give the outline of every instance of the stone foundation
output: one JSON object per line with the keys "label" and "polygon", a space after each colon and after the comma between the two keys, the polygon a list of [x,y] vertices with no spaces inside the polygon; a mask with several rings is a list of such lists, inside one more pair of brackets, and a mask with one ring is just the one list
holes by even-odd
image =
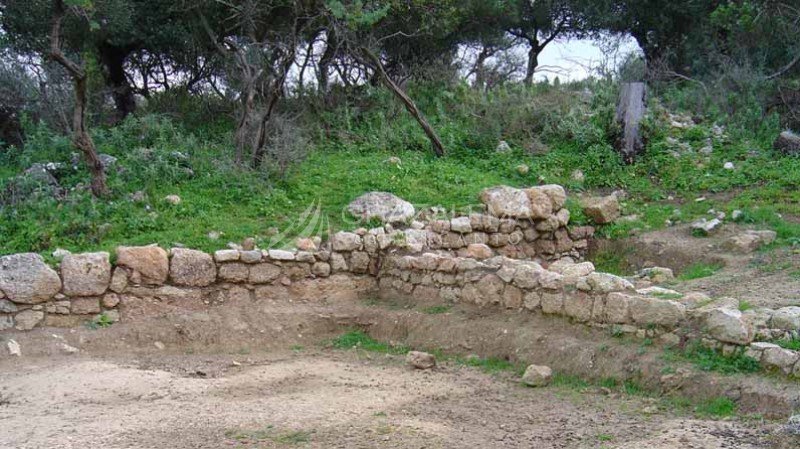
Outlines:
{"label": "stone foundation", "polygon": [[501,187],[486,190],[482,195],[488,213],[437,219],[336,233],[326,242],[310,239],[298,239],[298,250],[224,249],[211,254],[184,248],[164,249],[154,246],[116,248],[116,264],[111,265],[109,253],[70,254],[64,257],[57,273],[37,254],[18,254],[0,257],[0,330],[29,330],[38,326],[71,327],[92,323],[103,325],[144,313],[156,303],[168,303],[179,308],[219,307],[234,299],[283,299],[308,301],[352,300],[371,295],[402,296],[418,302],[462,303],[563,317],[585,325],[609,328],[612,332],[659,340],[672,345],[695,339],[728,352],[743,351],[769,367],[800,378],[800,354],[768,343],[754,341],[796,336],[800,327],[800,308],[740,312],[730,303],[702,305],[706,301],[689,298],[657,288],[637,291],[629,280],[596,271],[590,262],[581,262],[594,228],[569,226],[569,211],[563,208],[566,196],[560,186],[544,186],[523,190]]}

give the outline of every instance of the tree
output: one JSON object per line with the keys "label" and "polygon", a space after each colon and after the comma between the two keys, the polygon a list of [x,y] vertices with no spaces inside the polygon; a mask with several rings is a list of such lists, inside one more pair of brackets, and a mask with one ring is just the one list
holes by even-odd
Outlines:
{"label": "tree", "polygon": [[559,38],[568,37],[579,37],[588,33],[589,29],[584,10],[585,5],[579,1],[561,0],[511,0],[508,4],[506,13],[507,21],[506,25],[508,33],[518,38],[525,41],[528,47],[528,58],[524,81],[529,86],[532,82],[534,74],[539,64],[539,55],[550,43]]}
{"label": "tree", "polygon": [[635,39],[642,50],[648,63],[661,62],[676,71],[682,71],[691,58],[686,54],[690,37],[702,39],[706,38],[703,32],[710,15],[722,0],[596,0],[591,7],[591,20],[595,25],[612,32],[629,34]]}
{"label": "tree", "polygon": [[[63,0],[53,0],[52,25],[50,36],[51,45],[50,57],[63,67],[70,75],[74,83],[75,105],[73,119],[73,144],[83,153],[92,177],[91,186],[92,193],[97,197],[105,196],[109,193],[106,181],[104,167],[97,154],[94,143],[89,133],[86,121],[88,81],[88,75],[84,67],[65,56],[62,50],[62,29],[64,18],[67,13],[67,8]],[[88,11],[83,7],[74,5],[69,8],[73,13],[89,19]],[[88,0],[84,4],[90,6]]]}
{"label": "tree", "polygon": [[327,18],[331,32],[335,34],[338,43],[346,54],[372,68],[378,80],[388,88],[418,123],[430,141],[435,155],[439,157],[445,155],[445,148],[436,132],[411,98],[392,77],[387,68],[387,48],[394,48],[399,45],[394,41],[400,41],[408,43],[423,40],[433,35],[431,28],[435,23],[441,25],[452,10],[448,1],[419,0],[414,2],[395,1],[368,1],[354,0],[350,1],[328,0],[326,4]]}
{"label": "tree", "polygon": [[[187,50],[186,44],[191,41],[191,27],[179,2],[171,0],[95,0],[88,2],[81,0],[69,0],[64,3],[68,8],[81,7],[84,12],[91,14],[91,28],[87,28],[84,18],[69,13],[63,20],[61,44],[66,54],[79,53],[89,50],[94,54],[101,66],[104,80],[116,107],[118,120],[124,118],[135,110],[134,92],[126,72],[126,65],[131,55],[145,48],[150,54],[174,54]],[[8,37],[10,44],[20,52],[47,56],[50,48],[48,23],[40,18],[50,16],[51,0],[3,0],[3,12],[0,16],[0,25]]]}

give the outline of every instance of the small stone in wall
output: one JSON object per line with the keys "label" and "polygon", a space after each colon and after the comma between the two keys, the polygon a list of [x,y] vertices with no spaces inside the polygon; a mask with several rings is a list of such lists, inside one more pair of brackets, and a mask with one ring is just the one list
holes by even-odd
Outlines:
{"label": "small stone in wall", "polygon": [[293,252],[284,250],[269,250],[268,252],[269,258],[274,260],[281,261],[291,261],[295,260],[295,255]]}
{"label": "small stone in wall", "polygon": [[101,311],[100,304],[100,300],[97,298],[78,298],[73,300],[72,301],[70,310],[72,314],[77,315],[83,315],[99,313]]}
{"label": "small stone in wall", "polygon": [[103,307],[107,309],[111,309],[115,307],[120,303],[120,299],[118,295],[114,293],[108,293],[103,297],[101,301]]}
{"label": "small stone in wall", "polygon": [[296,242],[296,246],[298,250],[303,251],[314,252],[318,250],[318,246],[314,240],[310,238],[299,238]]}
{"label": "small stone in wall", "polygon": [[250,237],[244,239],[241,246],[243,251],[252,251],[256,249],[256,242],[254,238]]}
{"label": "small stone in wall", "polygon": [[620,217],[620,206],[617,197],[613,195],[608,195],[610,196],[590,198],[583,201],[583,208],[584,214],[598,224],[606,224],[611,223]]}
{"label": "small stone in wall", "polygon": [[550,367],[538,365],[531,365],[527,367],[522,379],[522,382],[529,387],[541,387],[548,386],[552,380],[552,371]]}
{"label": "small stone in wall", "polygon": [[18,313],[15,317],[16,329],[25,331],[30,330],[37,326],[44,318],[44,312],[29,309]]}
{"label": "small stone in wall", "polygon": [[8,300],[4,299],[0,299],[0,313],[14,313],[18,311],[18,307],[15,304]]}
{"label": "small stone in wall", "polygon": [[10,329],[14,327],[14,321],[12,316],[2,315],[0,315],[0,331],[6,330]]}
{"label": "small stone in wall", "polygon": [[782,308],[776,310],[772,316],[771,323],[772,328],[790,331],[795,330],[800,330],[800,307],[796,306],[791,306]]}
{"label": "small stone in wall", "polygon": [[362,241],[361,237],[354,233],[341,231],[334,234],[331,238],[331,243],[333,251],[353,251],[361,249],[362,245]]}
{"label": "small stone in wall", "polygon": [[217,262],[225,262],[238,261],[241,253],[237,250],[233,250],[229,249],[227,250],[219,250],[214,253],[214,260]]}
{"label": "small stone in wall", "polygon": [[478,260],[482,260],[490,258],[494,256],[493,252],[490,247],[484,244],[476,244],[469,244],[467,248],[467,257],[473,258]]}
{"label": "small stone in wall", "polygon": [[17,357],[21,357],[22,353],[21,348],[18,342],[12,339],[8,341],[6,345],[9,355]]}
{"label": "small stone in wall", "polygon": [[459,217],[453,218],[450,222],[450,228],[452,232],[461,233],[468,233],[472,232],[471,222],[469,217]]}
{"label": "small stone in wall", "polygon": [[241,250],[240,253],[240,261],[244,263],[252,264],[261,262],[262,256],[262,252],[259,250]]}
{"label": "small stone in wall", "polygon": [[415,351],[410,351],[406,356],[406,363],[410,366],[416,369],[425,370],[434,368],[436,365],[436,361],[435,357],[431,354],[425,352]]}

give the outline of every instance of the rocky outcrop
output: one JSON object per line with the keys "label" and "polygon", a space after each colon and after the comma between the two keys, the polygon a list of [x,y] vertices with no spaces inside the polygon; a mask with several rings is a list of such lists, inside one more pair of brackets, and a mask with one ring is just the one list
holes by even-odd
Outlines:
{"label": "rocky outcrop", "polygon": [[372,219],[377,219],[384,223],[391,223],[406,222],[415,216],[415,209],[412,204],[390,193],[382,192],[370,192],[359,197],[348,205],[348,211],[354,216],[366,221]]}
{"label": "rocky outcrop", "polygon": [[800,154],[800,135],[787,130],[781,133],[774,142],[773,147],[785,155],[796,155]]}

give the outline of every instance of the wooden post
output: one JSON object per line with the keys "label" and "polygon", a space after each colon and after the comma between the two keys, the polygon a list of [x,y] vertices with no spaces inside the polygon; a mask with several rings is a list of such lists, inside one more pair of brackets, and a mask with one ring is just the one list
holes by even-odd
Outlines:
{"label": "wooden post", "polygon": [[644,83],[641,82],[623,83],[621,90],[615,117],[616,122],[620,125],[622,132],[616,143],[616,147],[622,155],[626,163],[632,163],[637,156],[643,153],[645,148],[643,139],[641,135],[641,123],[644,118],[646,111],[646,88]]}

